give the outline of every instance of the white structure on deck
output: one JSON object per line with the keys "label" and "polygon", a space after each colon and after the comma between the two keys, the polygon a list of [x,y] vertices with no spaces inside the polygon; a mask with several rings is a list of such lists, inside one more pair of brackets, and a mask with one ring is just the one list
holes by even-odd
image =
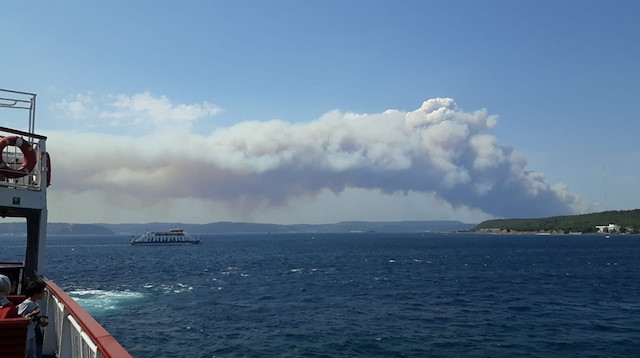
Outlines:
{"label": "white structure on deck", "polygon": [[[28,131],[0,126],[0,218],[18,218],[26,221],[26,247],[23,261],[0,261],[0,272],[13,273],[19,291],[10,296],[20,302],[25,300],[24,287],[29,282],[41,280],[46,284],[45,294],[40,303],[40,311],[48,317],[49,324],[44,329],[42,352],[43,356],[60,358],[131,358],[130,354],[90,315],[74,300],[52,281],[43,276],[45,269],[47,214],[47,188],[50,184],[51,174],[51,165],[46,146],[47,137],[34,133],[36,94],[4,89],[0,89],[0,124],[11,123],[10,118],[19,117],[20,113],[28,115]],[[0,358],[11,357],[23,357],[29,321],[21,317],[15,318],[0,318]],[[4,255],[6,243],[0,240],[0,253]],[[59,265],[75,265],[73,261]]]}
{"label": "white structure on deck", "polygon": [[596,226],[598,233],[607,233],[620,232],[620,226],[612,223],[608,225],[598,226]]}

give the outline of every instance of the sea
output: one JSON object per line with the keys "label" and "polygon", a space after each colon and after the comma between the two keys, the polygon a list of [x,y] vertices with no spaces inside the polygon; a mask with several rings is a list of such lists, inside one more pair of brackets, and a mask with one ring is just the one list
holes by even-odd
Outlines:
{"label": "sea", "polygon": [[[202,235],[202,245],[178,246],[130,246],[128,235],[72,236],[48,236],[46,276],[63,288],[100,322],[135,358],[174,357],[636,357],[640,355],[640,236],[620,235],[606,239],[601,235],[498,235],[463,233],[402,233],[266,234]],[[24,238],[3,238],[2,259],[19,259],[24,252]]]}

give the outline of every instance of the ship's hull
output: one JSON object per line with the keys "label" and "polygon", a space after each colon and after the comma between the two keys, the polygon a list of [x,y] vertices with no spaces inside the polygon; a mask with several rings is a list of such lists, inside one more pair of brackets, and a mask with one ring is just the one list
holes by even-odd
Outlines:
{"label": "ship's hull", "polygon": [[168,245],[197,245],[201,243],[200,241],[188,242],[135,242],[133,241],[129,243],[134,246],[147,246]]}

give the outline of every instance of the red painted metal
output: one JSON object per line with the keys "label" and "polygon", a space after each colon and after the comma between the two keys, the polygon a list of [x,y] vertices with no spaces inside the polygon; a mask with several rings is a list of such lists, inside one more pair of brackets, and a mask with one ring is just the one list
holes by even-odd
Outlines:
{"label": "red painted metal", "polygon": [[7,358],[24,358],[25,354],[25,347],[27,328],[29,320],[21,317],[19,318],[9,318],[0,320],[0,357]]}
{"label": "red painted metal", "polygon": [[69,296],[58,286],[53,282],[49,280],[45,280],[46,285],[52,294],[56,296],[58,300],[62,303],[98,347],[100,351],[105,358],[125,358],[132,357],[97,321]]}

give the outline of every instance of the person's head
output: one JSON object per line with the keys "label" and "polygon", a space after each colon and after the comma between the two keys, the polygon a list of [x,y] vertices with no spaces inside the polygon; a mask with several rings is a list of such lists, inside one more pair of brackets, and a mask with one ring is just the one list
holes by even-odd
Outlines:
{"label": "person's head", "polygon": [[11,288],[11,282],[9,278],[5,275],[0,275],[0,305],[3,306],[9,303],[10,301],[8,300],[6,296],[10,294]]}
{"label": "person's head", "polygon": [[46,286],[45,283],[39,280],[35,280],[35,281],[30,282],[28,286],[24,289],[25,296],[29,298],[33,301],[37,300],[43,297],[44,293],[44,290]]}
{"label": "person's head", "polygon": [[13,295],[17,294],[17,290],[18,282],[13,274],[9,272],[10,273],[5,273],[4,275],[8,277],[11,283],[11,287],[10,292],[9,294]]}

